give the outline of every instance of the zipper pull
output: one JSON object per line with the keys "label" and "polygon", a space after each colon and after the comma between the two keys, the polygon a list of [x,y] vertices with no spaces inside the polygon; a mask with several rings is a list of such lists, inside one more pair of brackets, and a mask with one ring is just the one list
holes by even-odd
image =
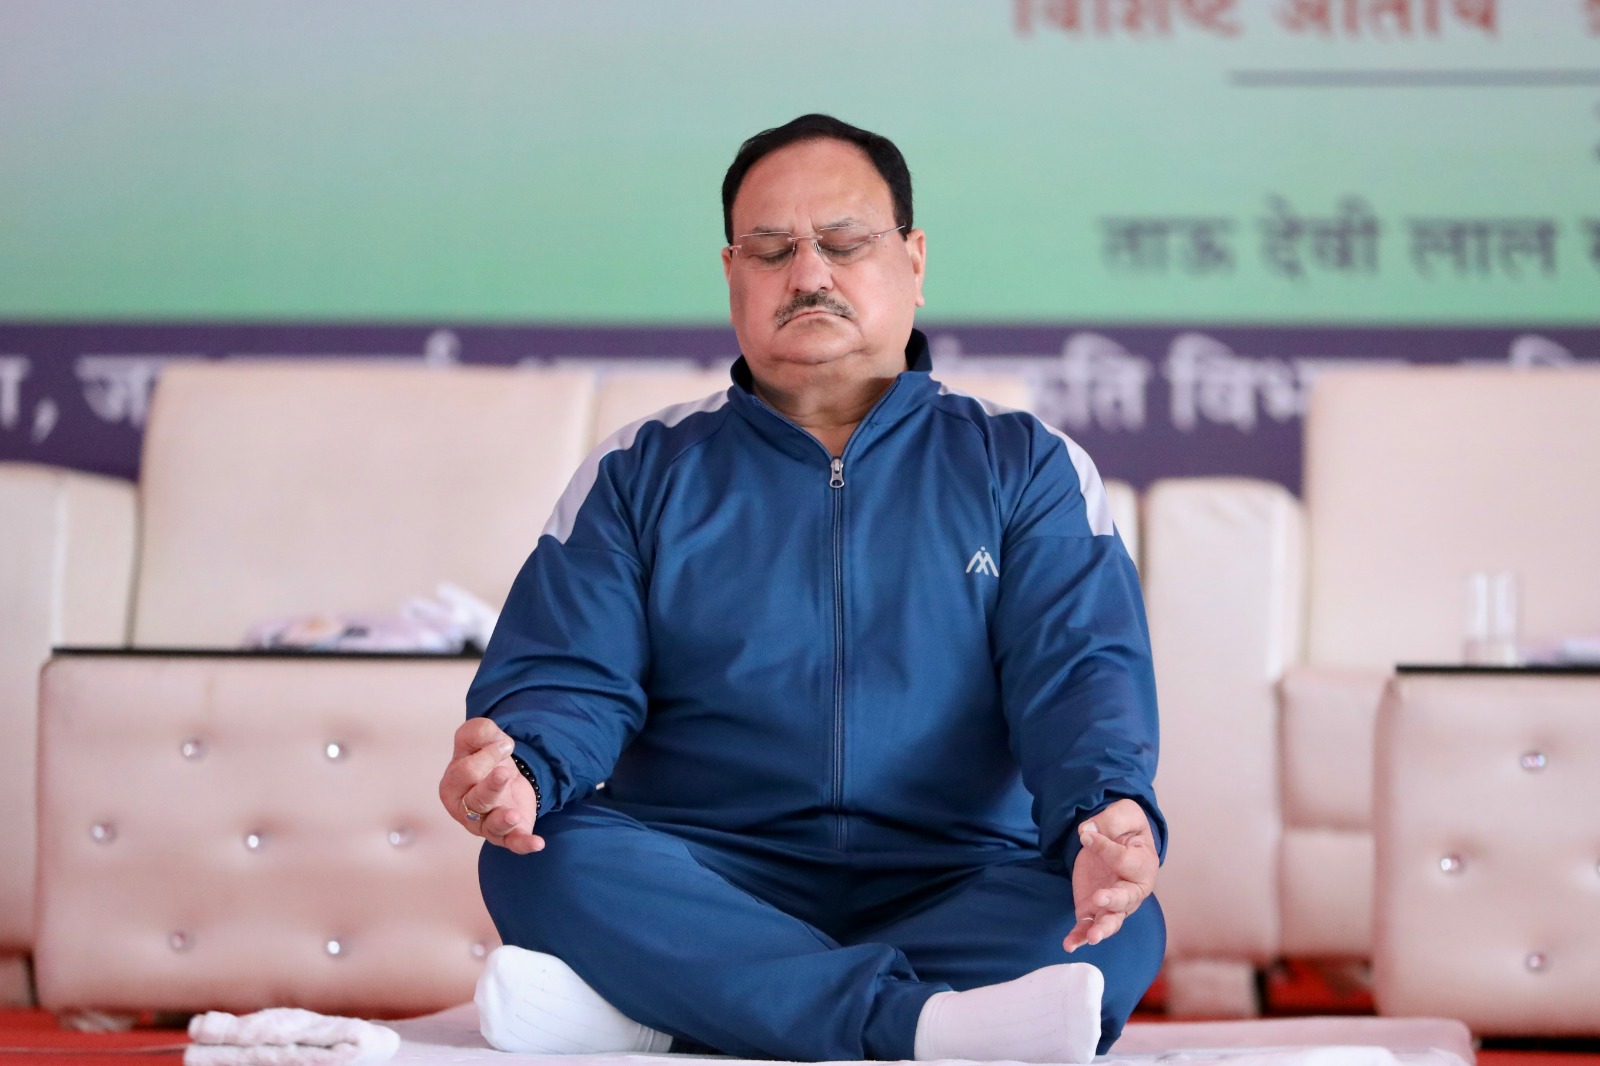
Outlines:
{"label": "zipper pull", "polygon": [[838,489],[844,487],[843,470],[843,461],[842,457],[833,457],[831,461],[831,475],[829,483],[830,488]]}

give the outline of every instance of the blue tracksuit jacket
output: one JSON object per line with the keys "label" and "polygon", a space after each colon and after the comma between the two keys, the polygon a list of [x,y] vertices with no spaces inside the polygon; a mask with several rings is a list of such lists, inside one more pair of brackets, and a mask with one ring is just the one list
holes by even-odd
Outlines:
{"label": "blue tracksuit jacket", "polygon": [[947,391],[931,377],[925,337],[913,331],[905,371],[854,431],[841,459],[753,394],[742,358],[727,393],[668,409],[619,431],[584,461],[515,582],[468,698],[468,715],[491,715],[511,737],[540,785],[544,814],[605,788],[602,799],[643,821],[708,828],[846,852],[916,849],[1034,849],[1069,862],[1077,854],[1076,823],[1116,797],[1141,802],[1163,850],[1166,833],[1151,787],[1157,756],[1157,714],[1149,644],[1136,572],[1113,528],[1099,474],[1080,448],[1032,416]]}

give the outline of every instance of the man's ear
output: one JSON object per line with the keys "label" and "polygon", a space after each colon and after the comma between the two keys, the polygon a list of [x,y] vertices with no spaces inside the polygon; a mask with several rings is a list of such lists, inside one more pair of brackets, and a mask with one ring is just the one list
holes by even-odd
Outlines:
{"label": "man's ear", "polygon": [[733,303],[732,283],[733,253],[730,248],[724,247],[721,253],[725,279],[729,287],[729,313],[728,317],[731,324],[736,324]]}
{"label": "man's ear", "polygon": [[916,293],[915,304],[919,307],[926,306],[923,294],[923,283],[925,278],[926,252],[925,230],[913,229],[906,236],[906,250],[912,261]]}

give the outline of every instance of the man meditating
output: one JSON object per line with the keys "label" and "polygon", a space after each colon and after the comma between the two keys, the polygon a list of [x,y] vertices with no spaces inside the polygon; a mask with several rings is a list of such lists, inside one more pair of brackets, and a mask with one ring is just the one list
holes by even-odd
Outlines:
{"label": "man meditating", "polygon": [[[505,944],[488,963],[478,996],[486,1037],[508,1051],[677,1050],[793,1060],[955,1058],[1081,1063],[1109,1047],[1161,964],[1165,924],[1151,894],[1166,834],[1151,786],[1157,758],[1157,713],[1149,643],[1136,572],[1112,524],[1102,481],[1086,453],[1032,416],[947,391],[931,376],[927,342],[912,322],[923,299],[926,235],[913,226],[910,172],[891,141],[827,116],[807,115],[747,140],[723,180],[724,268],[740,351],[727,393],[665,410],[616,433],[582,464],[517,578],[472,688],[439,796],[458,821],[483,838],[481,891]],[[997,207],[991,225],[1027,227]]]}

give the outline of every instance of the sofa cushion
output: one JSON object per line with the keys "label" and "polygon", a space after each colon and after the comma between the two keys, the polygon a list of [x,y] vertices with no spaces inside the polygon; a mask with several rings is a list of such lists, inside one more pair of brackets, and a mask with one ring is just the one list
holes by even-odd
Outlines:
{"label": "sofa cushion", "polygon": [[141,487],[143,521],[133,635],[139,645],[237,646],[252,624],[309,614],[391,610],[447,580],[498,606],[585,450],[592,404],[593,379],[585,372],[331,364],[235,363],[170,365],[156,390],[146,437]]}
{"label": "sofa cushion", "polygon": [[1282,714],[1281,751],[1284,821],[1288,826],[1368,832],[1372,823],[1372,771],[1374,723],[1388,674],[1378,671],[1346,671],[1299,667],[1288,672],[1280,684]]}
{"label": "sofa cushion", "polygon": [[1372,951],[1373,839],[1371,833],[1324,829],[1289,828],[1283,835],[1281,880],[1282,948],[1284,955],[1304,957],[1365,957]]}

